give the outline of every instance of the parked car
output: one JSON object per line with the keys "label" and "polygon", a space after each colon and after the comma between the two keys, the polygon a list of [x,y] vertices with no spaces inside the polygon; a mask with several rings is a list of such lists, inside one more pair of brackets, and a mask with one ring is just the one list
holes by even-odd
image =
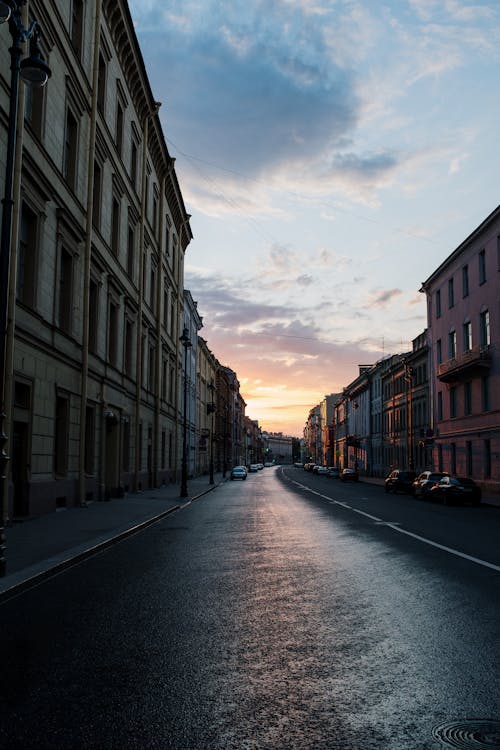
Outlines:
{"label": "parked car", "polygon": [[472,479],[463,477],[449,476],[445,476],[429,490],[429,499],[441,502],[446,505],[455,503],[460,504],[472,503],[476,505],[481,502],[481,489]]}
{"label": "parked car", "polygon": [[236,466],[231,470],[230,479],[232,480],[237,479],[246,480],[247,476],[247,471],[245,466]]}
{"label": "parked car", "polygon": [[248,472],[257,472],[259,471],[259,467],[258,464],[250,464],[248,470]]}
{"label": "parked car", "polygon": [[393,492],[395,493],[402,492],[412,494],[413,490],[413,483],[416,478],[416,473],[413,471],[395,469],[385,478],[385,493]]}
{"label": "parked car", "polygon": [[340,478],[340,469],[337,467],[329,467],[328,470],[328,476],[335,478]]}
{"label": "parked car", "polygon": [[429,470],[426,470],[417,477],[413,483],[413,496],[423,498],[428,497],[428,494],[431,488],[436,484],[445,476],[447,476],[447,472],[433,472]]}
{"label": "parked car", "polygon": [[340,477],[341,481],[358,481],[359,478],[358,473],[356,470],[350,468],[346,468],[341,472]]}
{"label": "parked car", "polygon": [[327,475],[328,473],[328,467],[324,466],[318,466],[316,467],[316,471],[315,473],[319,475]]}

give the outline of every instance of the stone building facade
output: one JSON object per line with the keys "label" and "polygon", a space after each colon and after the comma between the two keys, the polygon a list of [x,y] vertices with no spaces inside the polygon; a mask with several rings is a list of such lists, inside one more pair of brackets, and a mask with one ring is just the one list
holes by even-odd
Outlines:
{"label": "stone building facade", "polygon": [[486,491],[500,492],[500,206],[498,206],[440,265],[422,285],[421,291],[426,294],[428,323],[432,353],[432,397],[434,404],[434,452],[433,459],[435,468],[477,479]]}
{"label": "stone building facade", "polygon": [[[120,0],[48,0],[44,3],[32,0],[29,10],[43,28],[43,47],[53,75],[43,90],[21,92],[20,103],[24,109],[20,179],[13,232],[11,290],[16,290],[10,311],[15,327],[10,329],[6,395],[10,464],[4,518],[40,513],[174,480],[179,468],[179,379],[183,352],[179,342],[183,310],[183,258],[192,236],[175,169],[165,142],[155,100],[149,84],[126,1]],[[6,113],[8,109],[9,62],[5,44],[0,47],[0,167],[4,173]]]}

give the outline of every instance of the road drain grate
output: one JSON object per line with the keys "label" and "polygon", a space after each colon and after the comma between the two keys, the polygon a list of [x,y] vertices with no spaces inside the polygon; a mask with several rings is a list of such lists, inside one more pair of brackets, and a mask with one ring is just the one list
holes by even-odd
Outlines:
{"label": "road drain grate", "polygon": [[433,737],[445,745],[455,748],[459,748],[463,750],[500,750],[500,721],[490,720],[477,720],[471,719],[441,724],[433,729]]}

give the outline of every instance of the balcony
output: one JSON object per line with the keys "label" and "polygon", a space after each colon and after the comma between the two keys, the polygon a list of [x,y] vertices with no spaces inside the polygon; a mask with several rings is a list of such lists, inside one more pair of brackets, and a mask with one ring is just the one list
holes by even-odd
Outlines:
{"label": "balcony", "polygon": [[451,382],[459,380],[471,375],[475,371],[489,369],[491,366],[491,353],[489,345],[481,347],[477,346],[466,352],[454,358],[442,363],[438,367],[438,377],[441,382]]}

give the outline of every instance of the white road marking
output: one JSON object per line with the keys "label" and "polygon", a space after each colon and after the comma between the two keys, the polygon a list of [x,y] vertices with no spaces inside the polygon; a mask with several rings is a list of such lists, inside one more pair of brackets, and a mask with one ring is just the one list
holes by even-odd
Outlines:
{"label": "white road marking", "polygon": [[353,507],[342,501],[335,500],[293,480],[289,479],[292,483],[305,490],[326,500],[331,504],[340,506],[372,520],[378,525],[384,525],[399,533],[406,535],[421,542],[461,558],[496,571],[500,573],[500,566],[462,552],[458,550],[436,542],[432,540],[401,528],[398,522],[388,522],[359,509]]}

